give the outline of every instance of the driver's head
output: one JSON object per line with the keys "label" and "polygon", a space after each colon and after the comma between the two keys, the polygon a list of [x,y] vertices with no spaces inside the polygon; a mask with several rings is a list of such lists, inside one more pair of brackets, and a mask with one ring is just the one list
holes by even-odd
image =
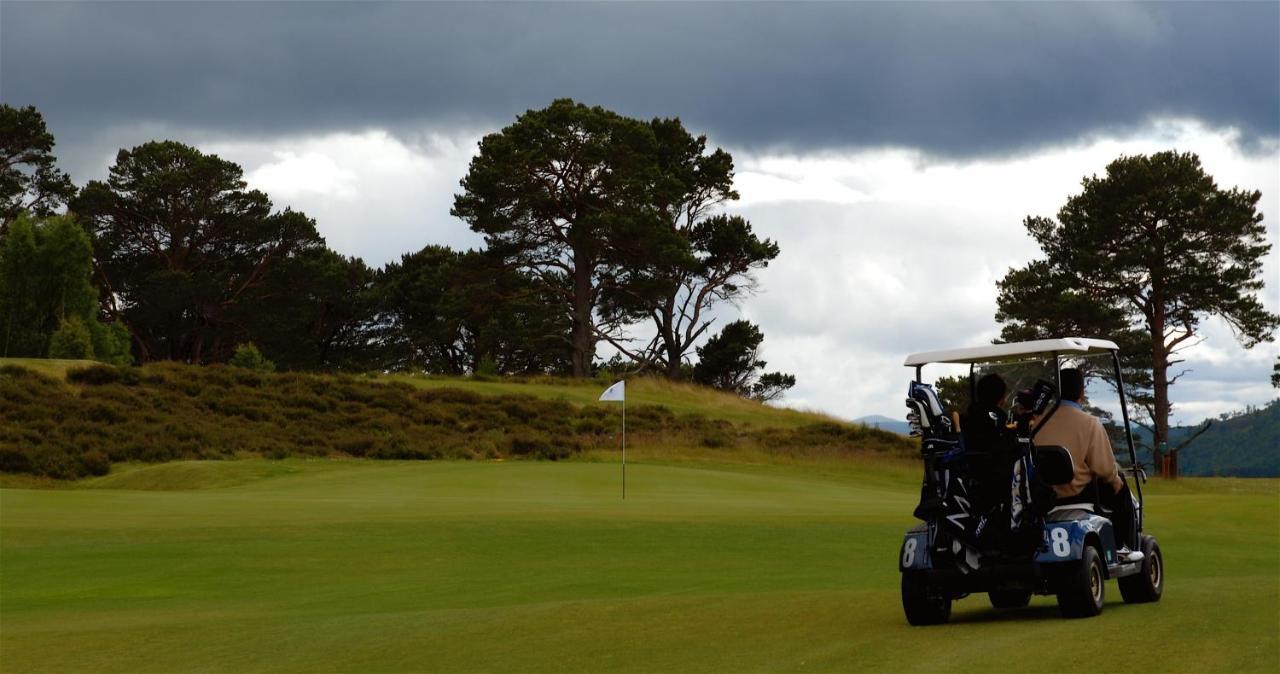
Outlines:
{"label": "driver's head", "polygon": [[989,409],[1003,406],[1008,387],[1005,382],[998,374],[990,373],[979,379],[976,386],[976,401],[981,408]]}
{"label": "driver's head", "polygon": [[1060,370],[1061,393],[1061,400],[1065,400],[1080,403],[1084,402],[1084,396],[1085,388],[1083,375],[1080,370],[1073,368],[1064,368]]}

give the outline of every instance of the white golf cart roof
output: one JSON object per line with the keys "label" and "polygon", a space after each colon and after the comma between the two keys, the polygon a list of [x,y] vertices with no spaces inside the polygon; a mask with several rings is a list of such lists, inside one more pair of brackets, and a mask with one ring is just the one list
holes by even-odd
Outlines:
{"label": "white golf cart roof", "polygon": [[1060,338],[942,350],[912,354],[905,359],[904,366],[914,367],[932,363],[959,363],[963,364],[989,362],[1010,359],[1039,354],[1081,354],[1113,351],[1119,349],[1113,341],[1085,338]]}

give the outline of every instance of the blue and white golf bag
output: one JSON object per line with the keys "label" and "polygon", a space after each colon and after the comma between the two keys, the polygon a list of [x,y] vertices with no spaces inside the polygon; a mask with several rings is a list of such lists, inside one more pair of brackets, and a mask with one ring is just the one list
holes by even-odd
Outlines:
{"label": "blue and white golf bag", "polygon": [[976,512],[968,483],[964,476],[966,459],[964,440],[947,416],[939,398],[931,386],[913,381],[909,387],[906,403],[912,434],[921,437],[925,473],[920,502],[913,515],[927,523],[929,532],[928,538],[932,559],[941,564],[950,559],[963,571],[977,569],[980,562],[977,544],[989,522],[985,514]]}

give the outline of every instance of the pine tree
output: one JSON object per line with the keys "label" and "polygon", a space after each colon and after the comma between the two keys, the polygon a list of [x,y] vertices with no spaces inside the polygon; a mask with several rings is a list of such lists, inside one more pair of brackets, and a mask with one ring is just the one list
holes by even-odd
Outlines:
{"label": "pine tree", "polygon": [[[1266,311],[1257,295],[1263,287],[1262,264],[1270,248],[1257,206],[1261,192],[1219,188],[1194,154],[1171,151],[1150,155],[1126,156],[1109,163],[1105,177],[1085,177],[1082,192],[1068,199],[1055,219],[1029,216],[1024,224],[1046,257],[1021,270],[1011,270],[1002,282],[999,321],[1013,327],[1043,328],[1072,314],[1073,306],[1095,326],[1112,326],[1123,343],[1140,342],[1142,355],[1151,375],[1151,413],[1155,448],[1169,440],[1169,389],[1186,371],[1170,375],[1170,370],[1183,361],[1179,352],[1195,342],[1203,320],[1214,315],[1229,324],[1245,349],[1269,339],[1280,322],[1280,317]],[[1018,302],[1018,295],[1030,293],[1044,299],[1038,302]],[[1169,470],[1176,476],[1176,455]]]}

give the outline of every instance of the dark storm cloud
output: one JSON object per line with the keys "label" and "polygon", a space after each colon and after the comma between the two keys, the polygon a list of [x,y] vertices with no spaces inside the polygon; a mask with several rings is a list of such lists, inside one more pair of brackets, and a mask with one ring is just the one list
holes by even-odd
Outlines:
{"label": "dark storm cloud", "polygon": [[1242,129],[1247,139],[1280,136],[1280,3],[1135,5],[961,4],[540,5],[344,4],[30,4],[5,1],[0,8],[0,95],[6,103],[38,105],[62,143],[114,126],[147,124],[251,136],[379,126],[394,129],[425,123],[488,127],[506,123],[523,110],[565,95],[639,116],[677,115],[725,145],[799,149],[904,145],[952,156],[1012,151],[1142,124],[1155,115],[1186,116]]}

